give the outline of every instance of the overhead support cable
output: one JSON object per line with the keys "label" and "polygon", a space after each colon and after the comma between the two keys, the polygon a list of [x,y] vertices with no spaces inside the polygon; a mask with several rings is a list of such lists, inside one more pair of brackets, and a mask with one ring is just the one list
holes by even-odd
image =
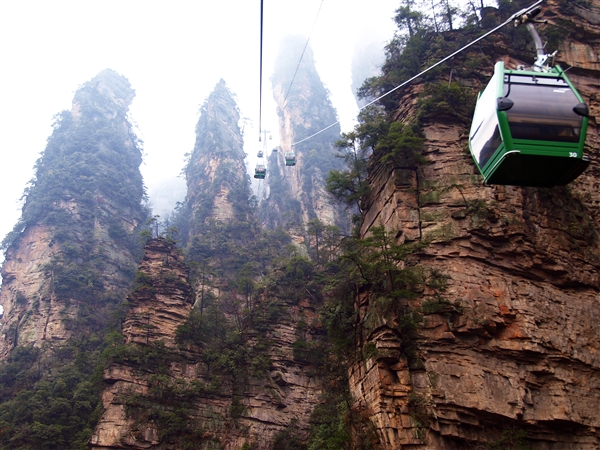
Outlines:
{"label": "overhead support cable", "polygon": [[263,16],[264,18],[263,11],[263,6],[264,0],[261,0],[260,9],[260,66],[259,73],[260,71],[259,80],[259,86],[260,84],[259,91],[259,143],[261,139],[261,131],[262,123],[261,125],[262,117],[262,92],[263,70]]}
{"label": "overhead support cable", "polygon": [[315,26],[320,13],[321,8],[323,4],[324,0],[321,0],[321,2],[311,29],[307,40],[297,65],[293,76],[283,101],[282,105],[284,105],[287,99],[294,81],[298,71],[304,55],[307,48]]}
{"label": "overhead support cable", "polygon": [[[447,56],[427,68],[404,82],[383,94],[367,104],[358,109],[359,112],[375,103],[399,89],[405,86],[426,73],[460,53],[476,43],[499,30],[501,28],[512,22],[524,14],[529,12],[543,2],[543,0],[539,0],[530,6],[525,8],[514,14],[504,22],[493,29],[489,31]],[[338,121],[301,140],[291,144],[293,146],[297,145],[310,139],[322,133],[340,123],[339,119]]]}

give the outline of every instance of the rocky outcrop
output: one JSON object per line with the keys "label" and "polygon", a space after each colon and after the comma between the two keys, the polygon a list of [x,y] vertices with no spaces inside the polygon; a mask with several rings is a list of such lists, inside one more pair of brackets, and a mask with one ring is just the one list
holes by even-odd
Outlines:
{"label": "rocky outcrop", "polygon": [[[270,275],[273,251],[279,258],[288,254],[281,243],[264,240],[251,204],[249,182],[245,169],[237,107],[224,82],[220,82],[203,107],[198,124],[196,145],[185,170],[188,187],[186,202],[177,223],[184,238],[187,269],[174,246],[161,239],[150,240],[128,299],[127,313],[122,325],[123,345],[113,347],[114,357],[104,374],[105,388],[103,395],[105,412],[91,439],[92,448],[104,449],[113,448],[180,448],[191,443],[198,449],[238,450],[245,445],[269,449],[275,435],[291,427],[304,439],[308,433],[310,415],[323,394],[323,380],[313,359],[325,359],[308,353],[317,348],[324,335],[318,324],[316,310],[318,302],[303,283],[291,289],[281,270]],[[290,238],[279,236],[287,244]],[[300,331],[298,322],[306,325]]]}
{"label": "rocky outcrop", "polygon": [[[175,342],[176,329],[184,323],[192,307],[188,270],[174,246],[161,239],[154,239],[147,244],[134,289],[128,298],[129,308],[123,323],[124,345],[104,372],[105,389],[103,394],[104,412],[91,440],[91,448],[110,449],[178,448],[178,436],[172,434],[173,422],[162,420],[169,417],[186,424],[182,436],[194,442],[195,448],[233,450],[251,444],[261,448],[269,448],[274,435],[292,425],[305,435],[308,430],[310,414],[323,393],[323,381],[310,362],[302,361],[292,350],[299,337],[296,324],[301,321],[311,323],[316,319],[315,306],[308,298],[297,303],[290,300],[279,306],[287,312],[276,324],[271,324],[266,335],[253,331],[248,333],[245,344],[249,352],[268,342],[268,351],[262,356],[269,363],[259,371],[252,370],[250,364],[233,368],[235,375],[215,369],[207,348]],[[313,338],[310,326],[303,338],[310,343],[319,339],[318,332]],[[225,358],[236,349],[229,345],[221,357]],[[255,314],[259,316],[260,306],[255,306]]]}
{"label": "rocky outcrop", "polygon": [[247,211],[243,211],[250,195],[249,180],[245,166],[242,136],[238,124],[240,117],[238,108],[224,81],[221,79],[202,107],[196,130],[196,143],[185,170],[187,185],[186,207],[188,212],[185,220],[188,237],[201,233],[212,220],[225,223],[230,222],[235,218],[240,220]]}
{"label": "rocky outcrop", "polygon": [[[304,242],[306,224],[311,220],[318,219],[325,224],[338,226],[345,230],[349,228],[349,218],[339,206],[331,198],[325,189],[325,182],[330,170],[341,168],[341,161],[335,158],[333,145],[339,138],[340,129],[334,109],[328,97],[328,93],[319,77],[315,67],[312,50],[309,46],[303,51],[306,42],[303,37],[295,36],[286,39],[282,44],[272,79],[274,98],[277,104],[281,145],[278,152],[273,152],[269,161],[267,180],[269,188],[268,195],[262,205],[262,221],[270,228],[282,226],[289,230],[299,245]],[[296,158],[296,166],[285,166],[284,153],[293,151]],[[304,142],[300,142],[320,130],[321,133]]]}
{"label": "rocky outcrop", "polygon": [[[52,346],[64,344],[73,334],[79,319],[96,329],[103,327],[102,308],[110,309],[124,292],[131,281],[136,261],[137,239],[131,235],[146,215],[140,204],[144,193],[140,172],[141,152],[127,118],[128,107],[135,95],[126,78],[107,68],[82,86],[75,94],[72,109],[59,114],[53,133],[43,154],[36,164],[35,177],[28,189],[21,219],[11,234],[2,271],[3,279],[0,300],[4,310],[0,343],[0,359],[5,359],[16,345]],[[102,306],[95,304],[100,297]]]}
{"label": "rocky outcrop", "polygon": [[[122,326],[123,337],[126,344],[133,343],[149,348],[157,343],[171,350],[175,349],[175,331],[183,322],[190,312],[193,302],[192,290],[188,280],[188,270],[174,245],[162,239],[153,239],[147,243],[134,288],[127,298],[128,308]],[[105,371],[104,378],[107,385],[102,397],[104,412],[92,438],[91,443],[93,448],[144,448],[159,442],[158,430],[150,422],[142,426],[131,414],[127,414],[127,402],[134,395],[147,396],[149,387],[148,377],[145,373],[148,369],[136,361],[132,362],[130,356],[125,356],[121,361],[110,364]]]}
{"label": "rocky outcrop", "polygon": [[177,328],[189,314],[194,301],[191,288],[188,279],[188,270],[175,247],[162,239],[153,239],[146,244],[144,256],[140,265],[134,291],[128,297],[128,311],[122,326],[125,343],[147,344],[151,342],[160,341],[167,347],[174,347],[175,332]]}
{"label": "rocky outcrop", "polygon": [[[600,74],[596,56],[600,51],[598,43],[598,5],[548,2],[548,18],[571,22],[571,35],[561,43],[558,62],[571,67],[569,74],[592,111],[586,149],[592,161],[589,169],[569,186],[545,189],[504,186],[483,186],[467,151],[467,128],[446,117],[430,117],[423,122],[426,163],[415,171],[383,164],[372,167],[370,178],[373,189],[361,229],[363,237],[374,226],[382,224],[403,242],[420,241],[429,243],[412,263],[437,271],[445,276],[446,289],[437,293],[427,289],[410,307],[423,314],[417,339],[419,362],[411,365],[400,350],[403,339],[397,317],[390,317],[363,339],[386,351],[351,368],[350,383],[354,399],[368,409],[383,449],[416,448],[440,449],[527,445],[541,449],[597,449],[600,445],[599,419],[594,411],[600,394],[600,360],[598,356],[600,304],[600,206],[599,185],[600,138],[597,118],[600,114]],[[514,59],[505,42],[497,39],[484,45],[483,51],[505,61],[511,68],[531,61]],[[403,92],[398,118],[410,117],[420,85]],[[362,318],[370,311],[368,294],[357,302]]]}
{"label": "rocky outcrop", "polygon": [[19,251],[7,252],[7,258],[2,268],[2,289],[0,293],[4,309],[3,322],[3,336],[4,346],[2,354],[6,357],[13,348],[23,342],[40,342],[48,338],[64,341],[68,333],[61,318],[57,316],[62,309],[51,296],[43,303],[42,310],[33,308],[35,300],[40,305],[38,294],[48,289],[48,282],[43,266],[50,261],[58,249],[51,247],[52,237],[47,227],[40,226],[29,228],[23,231],[20,241]]}

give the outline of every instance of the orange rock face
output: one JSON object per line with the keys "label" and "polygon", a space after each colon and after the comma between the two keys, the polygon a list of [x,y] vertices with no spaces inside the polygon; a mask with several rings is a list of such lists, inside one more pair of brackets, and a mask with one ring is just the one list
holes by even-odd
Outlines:
{"label": "orange rock face", "polygon": [[[0,329],[0,360],[6,360],[14,348],[20,345],[56,349],[67,343],[76,332],[74,323],[93,312],[99,314],[93,319],[102,322],[101,309],[124,293],[131,280],[131,270],[137,261],[131,246],[124,245],[128,236],[146,216],[142,207],[135,204],[136,193],[141,202],[143,189],[139,166],[141,154],[126,118],[128,107],[135,94],[126,78],[109,69],[105,69],[75,93],[71,111],[62,112],[36,169],[35,182],[28,189],[17,236],[8,247],[2,269],[2,282],[0,297],[3,313]],[[112,183],[108,188],[99,181],[84,192],[79,190],[84,181],[99,180],[115,168],[114,179],[125,180],[130,191],[126,202]],[[62,159],[75,153],[80,163],[54,167],[58,153]],[[115,158],[122,163],[117,167],[113,166]],[[87,120],[91,115],[103,120]],[[91,171],[83,175],[81,167]],[[63,179],[54,172],[62,172]]]}
{"label": "orange rock face", "polygon": [[[530,448],[567,449],[597,449],[600,445],[600,420],[596,412],[600,391],[600,233],[600,137],[596,116],[599,112],[600,70],[597,58],[589,58],[600,53],[598,41],[600,9],[598,3],[561,11],[575,26],[596,38],[570,41],[560,54],[564,66],[573,65],[571,77],[593,112],[590,122],[586,150],[592,161],[588,170],[570,186],[544,189],[503,186],[483,186],[467,149],[467,129],[446,119],[428,119],[424,129],[427,164],[415,171],[389,166],[375,166],[370,174],[373,189],[360,233],[365,236],[371,227],[383,225],[404,241],[427,240],[429,244],[414,262],[447,275],[447,287],[442,296],[453,308],[425,313],[418,332],[420,366],[409,368],[402,355],[395,360],[379,357],[351,367],[351,390],[357,402],[369,408],[371,421],[376,425],[382,449],[412,448],[443,449],[495,445],[527,442]],[[408,103],[417,86],[407,92]],[[376,335],[367,339],[378,344]],[[510,64],[520,63],[504,56]],[[387,325],[394,329],[394,318]]]}
{"label": "orange rock face", "polygon": [[[176,248],[162,239],[153,239],[146,245],[144,256],[139,269],[145,276],[146,283],[138,282],[135,289],[128,297],[129,307],[123,323],[123,335],[125,342],[146,345],[161,341],[164,346],[171,349],[175,347],[175,330],[187,317],[193,304],[193,297],[191,287],[188,281],[188,270]],[[118,447],[145,448],[159,443],[158,432],[153,422],[141,421],[134,415],[127,413],[127,400],[133,395],[147,396],[149,385],[147,377],[140,373],[140,369],[136,363],[127,364],[122,362],[112,364],[105,370],[104,379],[108,386],[103,395],[104,412],[91,440],[93,448],[113,448]]]}
{"label": "orange rock face", "polygon": [[175,247],[160,239],[154,239],[146,245],[144,257],[138,271],[147,275],[148,283],[140,283],[134,291],[128,296],[129,308],[123,326],[123,333],[126,344],[131,342],[145,344],[161,341],[168,347],[174,347],[175,332],[177,328],[188,316],[194,301],[191,287],[188,281],[188,270]]}
{"label": "orange rock face", "polygon": [[[62,309],[53,296],[49,295],[48,282],[43,268],[56,253],[60,249],[49,245],[52,240],[48,227],[36,226],[25,230],[21,239],[22,244],[18,249],[13,247],[7,253],[6,260],[2,268],[2,290],[0,290],[0,302],[3,306],[3,331],[0,342],[0,359],[5,359],[16,345],[24,343],[40,342],[46,339],[51,340],[62,341],[69,335],[64,326],[64,322],[59,315]],[[27,315],[27,320],[22,319]]]}
{"label": "orange rock face", "polygon": [[[259,338],[270,340],[268,355],[270,361],[268,371],[253,376],[246,366],[241,368],[245,380],[235,380],[229,375],[215,376],[203,353],[206,350],[195,345],[182,346],[175,343],[176,329],[186,321],[195,299],[188,280],[188,270],[176,248],[161,239],[153,239],[147,244],[135,288],[128,298],[129,307],[123,322],[123,336],[125,343],[134,344],[141,353],[157,345],[165,351],[165,360],[157,365],[151,366],[127,357],[111,364],[104,372],[105,389],[103,393],[104,413],[92,436],[91,447],[97,449],[122,448],[164,448],[169,445],[161,435],[164,431],[151,416],[156,409],[170,411],[179,406],[189,410],[190,427],[202,429],[202,436],[196,436],[194,442],[210,445],[213,440],[216,449],[235,450],[250,442],[267,449],[275,434],[293,424],[305,435],[308,429],[310,413],[319,402],[324,389],[324,379],[306,362],[296,360],[292,346],[298,339],[296,322],[314,320],[315,308],[309,299],[285,305],[286,317],[273,325],[265,337],[254,331],[247,339],[248,348],[254,346]],[[184,401],[174,390],[169,399],[156,399],[157,380],[162,377],[163,382],[189,391],[191,385],[200,387]]]}

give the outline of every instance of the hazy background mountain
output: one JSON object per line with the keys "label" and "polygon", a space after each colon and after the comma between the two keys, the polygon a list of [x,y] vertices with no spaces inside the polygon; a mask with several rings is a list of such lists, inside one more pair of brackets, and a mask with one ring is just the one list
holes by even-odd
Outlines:
{"label": "hazy background mountain", "polygon": [[[193,131],[200,107],[220,78],[224,78],[235,94],[240,110],[246,150],[251,160],[255,154],[258,144],[259,66],[259,1],[233,0],[222,2],[140,2],[133,0],[114,2],[90,0],[75,3],[67,0],[3,0],[0,6],[0,119],[0,237],[9,232],[19,218],[20,198],[27,183],[33,176],[33,166],[52,131],[52,117],[61,110],[70,109],[73,92],[86,80],[108,66],[127,77],[137,91],[131,107],[130,119],[143,143],[144,163],[141,168],[151,201],[157,208],[172,201],[164,188],[167,179],[176,182],[170,189],[179,192],[181,181],[177,179],[185,162],[185,154],[192,151],[195,137]],[[398,5],[396,0],[373,0],[367,4],[358,0],[285,0],[265,3],[263,127],[272,131],[274,146],[279,144],[276,108],[268,79],[282,38],[289,34],[309,35],[319,73],[330,92],[344,129],[350,129],[356,114],[356,105],[351,89],[350,63],[356,41],[367,39],[379,42],[379,53],[396,28],[392,19]]]}

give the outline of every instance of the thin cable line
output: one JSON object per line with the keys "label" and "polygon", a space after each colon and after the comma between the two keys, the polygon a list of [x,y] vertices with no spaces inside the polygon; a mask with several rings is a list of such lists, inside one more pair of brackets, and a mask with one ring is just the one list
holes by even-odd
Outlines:
{"label": "thin cable line", "polygon": [[260,78],[259,82],[260,86],[259,91],[259,142],[261,138],[261,132],[262,110],[262,92],[263,70],[263,1],[265,0],[261,0],[260,9],[260,71],[259,69],[260,74]]}
{"label": "thin cable line", "polygon": [[[459,53],[493,33],[513,21],[518,17],[526,13],[543,2],[543,0],[538,0],[537,2],[530,6],[521,10],[513,15],[503,23],[490,31],[477,38],[451,54],[414,76],[375,99],[357,110],[359,112],[378,101],[406,85],[434,68],[450,59]],[[318,135],[340,123],[339,119],[338,121],[307,137],[301,140],[291,144],[291,146],[297,145],[309,139]]]}
{"label": "thin cable line", "polygon": [[285,104],[298,71],[304,55],[309,43],[310,39],[318,18],[321,8],[323,4],[324,0],[322,0],[320,4],[319,9],[316,16],[311,29],[306,43],[301,55],[293,76],[282,104],[285,105]]}

